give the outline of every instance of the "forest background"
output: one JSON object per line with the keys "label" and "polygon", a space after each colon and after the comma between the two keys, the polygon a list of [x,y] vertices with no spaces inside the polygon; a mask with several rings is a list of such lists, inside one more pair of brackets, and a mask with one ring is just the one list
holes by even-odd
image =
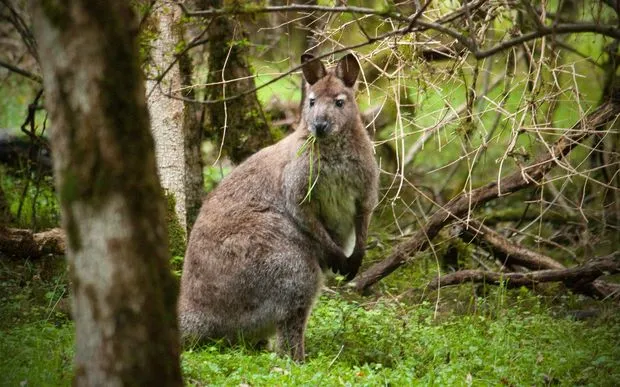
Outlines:
{"label": "forest background", "polygon": [[[298,58],[307,51],[331,64],[350,50],[356,53],[363,70],[358,85],[358,102],[373,139],[381,175],[380,203],[372,220],[367,256],[359,276],[347,285],[340,277],[330,278],[310,320],[307,341],[308,360],[304,365],[251,348],[216,345],[192,348],[181,354],[180,369],[186,384],[327,384],[520,385],[565,384],[616,385],[620,379],[619,323],[620,217],[618,52],[620,7],[615,1],[362,1],[252,2],[195,0],[183,2],[137,1],[131,4],[135,16],[125,30],[136,40],[140,73],[146,80],[143,96],[149,109],[154,146],[137,147],[157,159],[158,175],[166,194],[151,196],[164,207],[169,251],[161,253],[177,277],[182,266],[185,240],[203,196],[248,155],[286,135],[296,124],[303,95]],[[37,14],[37,5],[15,0],[0,0],[0,308],[0,384],[65,385],[75,376],[76,337],[69,292],[77,274],[68,272],[64,249],[73,236],[60,230],[62,206],[55,187],[64,187],[61,165],[87,163],[98,150],[96,136],[77,139],[83,159],[55,151],[48,114],[63,102],[47,87],[53,53],[41,40],[46,10]],[[144,140],[128,132],[125,148],[119,147],[122,169],[131,169],[133,146]],[[76,68],[96,69],[96,60],[64,44]],[[105,30],[91,32],[79,24],[75,30],[105,38]],[[121,94],[137,82],[114,82]],[[89,8],[74,2],[74,13]]]}

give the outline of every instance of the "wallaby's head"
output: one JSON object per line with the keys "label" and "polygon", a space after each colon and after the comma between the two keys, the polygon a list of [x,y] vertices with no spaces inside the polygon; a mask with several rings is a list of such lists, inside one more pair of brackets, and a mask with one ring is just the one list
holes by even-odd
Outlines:
{"label": "wallaby's head", "polygon": [[360,69],[358,61],[353,54],[348,54],[340,60],[334,71],[327,71],[322,62],[311,55],[305,54],[301,56],[303,76],[307,82],[307,97],[303,107],[302,120],[309,131],[318,138],[327,137],[332,134],[336,134],[357,124],[359,113],[355,99],[354,86]]}

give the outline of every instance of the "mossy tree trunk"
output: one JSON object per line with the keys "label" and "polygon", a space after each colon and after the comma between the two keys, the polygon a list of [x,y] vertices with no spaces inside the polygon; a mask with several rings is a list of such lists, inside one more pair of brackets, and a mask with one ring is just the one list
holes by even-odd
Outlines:
{"label": "mossy tree trunk", "polygon": [[176,287],[169,268],[166,229],[164,222],[164,200],[158,177],[136,39],[137,20],[128,2],[117,0],[94,2],[83,0],[32,0],[33,23],[40,56],[46,96],[45,102],[52,121],[51,135],[56,183],[60,198],[63,228],[67,231],[67,253],[73,293],[73,312],[76,328],[75,385],[149,385],[166,386],[182,384],[179,360],[180,351],[175,307]]}
{"label": "mossy tree trunk", "polygon": [[[208,105],[208,116],[209,120],[207,132],[217,145],[222,145],[223,153],[229,157],[234,163],[239,163],[252,154],[275,141],[274,137],[270,130],[269,123],[258,100],[255,92],[250,92],[241,97],[225,102]],[[254,78],[247,59],[246,34],[240,23],[236,23],[229,15],[214,18],[210,25],[208,32],[209,39],[208,50],[209,56],[208,67],[209,71],[207,81],[209,85],[206,94],[208,100],[218,100],[235,96],[251,90],[255,87]],[[196,0],[197,6],[204,9],[226,6],[236,7],[243,6],[244,2],[236,0]]]}
{"label": "mossy tree trunk", "polygon": [[169,233],[176,236],[170,240],[173,253],[182,256],[184,248],[184,234],[188,233],[199,211],[203,189],[200,151],[201,139],[201,128],[196,115],[195,106],[191,103],[169,97],[179,94],[190,99],[195,98],[192,89],[185,86],[191,86],[192,70],[191,60],[188,55],[182,51],[184,44],[184,28],[181,18],[181,10],[178,5],[168,1],[160,0],[154,4],[147,23],[148,33],[155,38],[149,42],[150,49],[149,60],[146,64],[148,78],[147,85],[148,104],[151,120],[151,127],[155,142],[157,164],[162,186],[174,204],[168,221]]}

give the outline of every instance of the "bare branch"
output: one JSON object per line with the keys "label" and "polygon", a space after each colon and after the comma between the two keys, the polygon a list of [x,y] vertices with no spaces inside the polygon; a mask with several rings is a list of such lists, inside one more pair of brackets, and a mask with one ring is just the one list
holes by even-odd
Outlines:
{"label": "bare branch", "polygon": [[604,287],[594,286],[592,282],[601,276],[620,272],[620,260],[614,255],[594,259],[583,265],[567,269],[545,270],[523,273],[502,273],[474,270],[462,270],[436,278],[429,283],[427,288],[433,290],[442,287],[456,285],[468,282],[496,284],[504,284],[508,287],[515,287],[524,286],[529,287],[546,282],[562,282],[568,287],[580,293],[592,296],[601,297],[609,297]]}
{"label": "bare branch", "polygon": [[558,161],[563,158],[588,135],[605,124],[616,119],[620,111],[620,101],[613,100],[604,104],[585,117],[550,147],[550,152],[545,153],[530,165],[497,182],[493,182],[474,190],[460,194],[434,213],[429,219],[424,227],[416,232],[412,237],[396,246],[388,257],[382,261],[377,263],[361,274],[355,281],[356,290],[363,291],[401,266],[411,261],[411,256],[429,247],[431,241],[443,227],[453,220],[458,219],[476,206],[531,186],[540,184],[541,180]]}
{"label": "bare branch", "polygon": [[353,6],[336,6],[336,7],[316,5],[293,4],[282,6],[274,6],[256,7],[252,6],[223,8],[218,9],[214,8],[206,10],[188,10],[183,3],[178,3],[188,17],[199,17],[229,15],[254,14],[265,13],[288,12],[313,12],[336,13],[345,13],[367,15],[371,15],[389,18],[401,21],[408,21],[408,17],[388,9],[383,10]]}
{"label": "bare branch", "polygon": [[489,49],[480,51],[472,51],[472,54],[478,59],[489,57],[508,48],[516,46],[525,42],[546,36],[573,33],[583,33],[585,32],[596,33],[616,39],[620,39],[620,30],[617,26],[611,25],[606,25],[594,23],[573,23],[571,24],[558,24],[551,27],[545,27],[519,36],[501,43]]}
{"label": "bare branch", "polygon": [[470,220],[467,228],[463,227],[460,231],[460,236],[466,238],[466,242],[471,241],[478,245],[490,250],[502,260],[504,265],[515,264],[523,266],[533,270],[548,269],[565,269],[566,267],[552,258],[529,249],[521,245],[514,243],[507,238],[483,224],[471,219]]}
{"label": "bare branch", "polygon": [[[440,32],[455,39],[471,52],[476,59],[482,59],[525,42],[546,36],[579,32],[592,32],[618,39],[620,39],[620,29],[613,25],[603,25],[595,23],[578,23],[556,24],[551,27],[542,26],[537,30],[511,39],[485,50],[480,50],[473,40],[457,31],[443,25],[455,19],[455,14],[460,16],[472,12],[483,4],[487,0],[480,0],[466,5],[447,15],[432,22],[420,20],[424,10],[430,5],[430,1],[426,2],[414,15],[405,16],[394,11],[359,7],[335,7],[312,5],[295,4],[284,6],[251,7],[242,7],[204,10],[198,11],[188,10],[182,3],[178,3],[187,17],[197,17],[240,14],[249,14],[275,12],[309,12],[348,13],[377,16],[407,22],[407,26],[390,31],[374,37],[368,37],[364,42],[339,48],[320,56],[319,59],[365,46],[396,36],[401,36],[411,33],[422,32],[430,29]],[[301,69],[301,65],[295,67],[263,84],[239,94],[220,99],[200,101],[168,94],[169,97],[186,101],[207,104],[227,102],[257,91],[274,83]]]}
{"label": "bare branch", "polygon": [[42,78],[40,75],[34,74],[26,70],[20,68],[4,61],[0,60],[0,67],[3,67],[12,72],[23,76],[27,78],[40,84],[42,83]]}

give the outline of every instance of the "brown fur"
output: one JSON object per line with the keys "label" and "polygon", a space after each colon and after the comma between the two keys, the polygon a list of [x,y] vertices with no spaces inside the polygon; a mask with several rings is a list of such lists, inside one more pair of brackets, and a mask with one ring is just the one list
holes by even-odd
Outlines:
{"label": "brown fur", "polygon": [[[327,72],[321,62],[308,55],[302,57],[304,75],[309,84],[302,119],[296,131],[276,144],[261,150],[236,168],[206,199],[190,236],[182,277],[179,310],[180,327],[186,341],[224,338],[234,343],[241,339],[251,343],[263,341],[276,331],[278,349],[298,360],[304,359],[304,332],[307,319],[322,282],[322,271],[328,268],[353,278],[359,269],[364,253],[369,219],[377,200],[378,169],[374,160],[372,143],[362,124],[353,89],[359,66],[354,56],[349,54],[339,62],[334,72]],[[317,132],[317,146],[312,162],[308,146],[303,152],[298,151],[311,132]],[[307,199],[311,161],[316,183]],[[341,106],[337,106],[336,99],[346,99]]]}

